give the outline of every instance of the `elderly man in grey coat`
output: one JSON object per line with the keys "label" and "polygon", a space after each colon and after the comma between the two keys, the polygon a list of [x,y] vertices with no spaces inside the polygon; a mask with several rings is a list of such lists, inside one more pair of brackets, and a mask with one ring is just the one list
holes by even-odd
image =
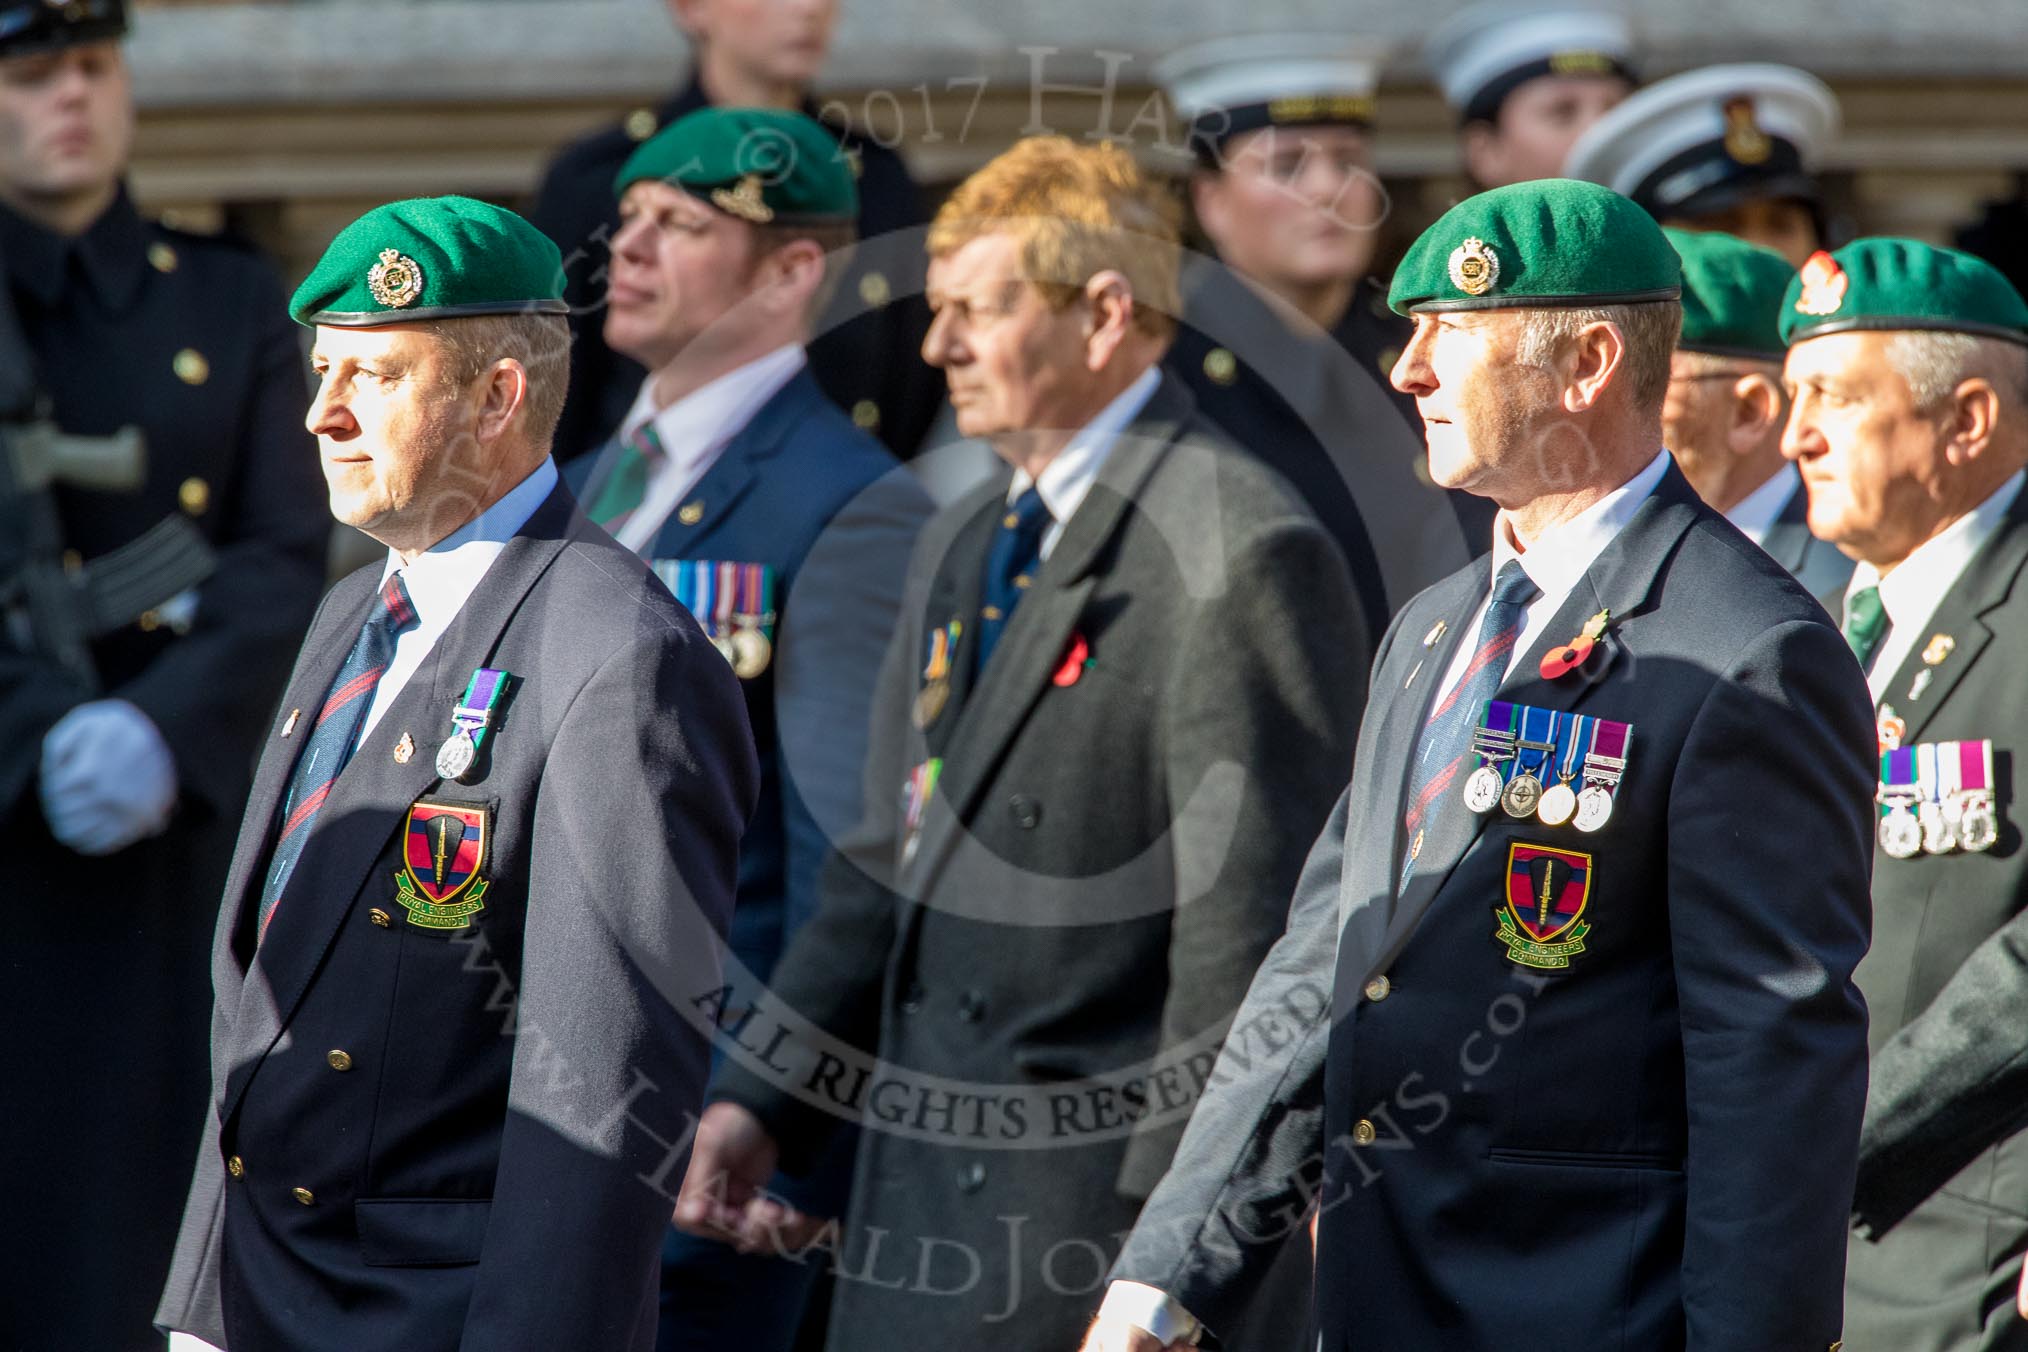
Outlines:
{"label": "elderly man in grey coat", "polygon": [[[701,1124],[677,1222],[751,1247],[802,1242],[835,1258],[840,1279],[828,1337],[832,1351],[940,1344],[961,1328],[972,1346],[1000,1349],[1071,1346],[1123,1235],[1167,1165],[1254,967],[1280,932],[1304,854],[1346,779],[1372,645],[1340,554],[1281,479],[1233,449],[1157,366],[1173,332],[1178,258],[1173,208],[1119,150],[1045,138],[1021,143],[962,185],[931,228],[927,358],[945,371],[961,432],[989,441],[1007,468],[930,523],[915,554],[901,632],[877,697],[866,827],[833,858],[817,916],[783,955],[768,997],[724,1010],[738,1041]],[[759,1192],[778,1160],[792,1170],[850,1117],[865,1121],[848,1214],[821,1228]],[[1258,1344],[1300,1339],[1301,1292],[1258,1307],[1293,1323]],[[1284,1246],[1286,1280],[1307,1283],[1307,1243]]]}

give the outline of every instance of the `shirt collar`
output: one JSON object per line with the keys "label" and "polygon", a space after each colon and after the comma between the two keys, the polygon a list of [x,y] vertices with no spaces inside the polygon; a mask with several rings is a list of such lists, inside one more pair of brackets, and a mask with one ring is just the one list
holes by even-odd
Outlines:
{"label": "shirt collar", "polygon": [[1066,523],[1083,502],[1119,435],[1139,416],[1160,383],[1159,368],[1151,366],[1089,421],[1034,479],[1024,470],[1016,468],[1007,493],[1007,503],[1013,503],[1031,484],[1036,487],[1055,522]]}
{"label": "shirt collar", "polygon": [[1800,476],[1795,464],[1786,461],[1775,474],[1725,513],[1728,520],[1757,543],[1763,543],[1767,534],[1796,490],[1800,487]]}
{"label": "shirt collar", "polygon": [[525,479],[465,525],[402,567],[399,555],[390,549],[381,581],[399,570],[420,624],[424,628],[441,628],[462,607],[508,541],[512,540],[556,488],[560,475],[553,459],[548,457]]}
{"label": "shirt collar", "polygon": [[68,237],[52,232],[5,208],[0,208],[0,259],[16,285],[47,307],[59,303],[69,284],[73,257],[82,276],[108,310],[123,310],[131,301],[145,268],[148,228],[122,187],[108,208],[79,236]]}
{"label": "shirt collar", "polygon": [[1883,578],[1873,563],[1857,562],[1846,591],[1847,599],[1867,587],[1876,587],[1890,625],[1900,627],[1919,624],[1931,614],[2002,520],[2028,478],[2028,471],[2018,471],[1979,506],[1918,547]]}
{"label": "shirt collar", "polygon": [[705,384],[664,408],[656,408],[652,376],[644,382],[622,426],[622,440],[630,440],[644,424],[652,421],[664,452],[679,464],[714,455],[742,429],[768,400],[805,366],[807,359],[802,346],[791,342]]}
{"label": "shirt collar", "polygon": [[1637,474],[1578,515],[1553,527],[1522,553],[1513,540],[1505,512],[1496,519],[1491,563],[1494,577],[1508,560],[1516,560],[1546,598],[1565,596],[1653,492],[1672,463],[1668,451],[1662,450]]}

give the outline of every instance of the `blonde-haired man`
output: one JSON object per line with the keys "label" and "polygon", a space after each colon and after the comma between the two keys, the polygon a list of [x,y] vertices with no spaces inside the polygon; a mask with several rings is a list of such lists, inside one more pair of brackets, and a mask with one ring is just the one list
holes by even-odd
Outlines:
{"label": "blonde-haired man", "polygon": [[[833,862],[817,916],[792,942],[740,1041],[766,1055],[733,1056],[700,1126],[678,1224],[757,1247],[784,1241],[804,1221],[757,1194],[778,1159],[794,1170],[846,1116],[865,1116],[849,1215],[817,1238],[842,1264],[828,1341],[832,1350],[939,1345],[955,1330],[988,1349],[1072,1345],[1105,1269],[1174,1148],[1252,968],[1282,929],[1297,868],[1345,778],[1370,644],[1338,550],[1280,481],[1229,447],[1158,368],[1173,326],[1178,252],[1174,206],[1120,150],[1049,138],[1022,142],[957,189],[930,231],[928,360],[945,371],[961,431],[990,443],[1008,470],[932,520],[919,545],[872,736],[868,822]],[[1290,1278],[1307,1280],[1306,1245],[1286,1246]],[[1301,1295],[1261,1304],[1298,1323]]]}

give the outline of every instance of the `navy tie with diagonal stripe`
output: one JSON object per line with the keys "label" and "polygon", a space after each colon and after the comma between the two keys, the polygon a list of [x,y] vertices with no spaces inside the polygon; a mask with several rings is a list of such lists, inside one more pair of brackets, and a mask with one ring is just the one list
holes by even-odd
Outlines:
{"label": "navy tie with diagonal stripe", "polygon": [[[1472,747],[1472,735],[1485,702],[1495,697],[1507,670],[1515,644],[1522,629],[1526,607],[1540,592],[1517,560],[1504,563],[1493,583],[1491,598],[1481,624],[1476,647],[1458,682],[1432,709],[1416,751],[1403,825],[1413,842],[1436,803],[1454,786]],[[1417,851],[1412,848],[1403,868],[1402,881],[1407,882]]]}
{"label": "navy tie with diagonal stripe", "polygon": [[389,574],[370,613],[323,702],[293,770],[283,808],[282,826],[274,847],[261,896],[258,931],[263,936],[332,785],[348,761],[379,681],[392,659],[397,634],[416,622],[416,612],[399,574]]}
{"label": "navy tie with diagonal stripe", "polygon": [[1040,557],[1041,543],[1054,519],[1037,488],[1031,485],[1009,506],[993,536],[983,576],[983,604],[975,651],[976,670],[983,670],[1033,574]]}

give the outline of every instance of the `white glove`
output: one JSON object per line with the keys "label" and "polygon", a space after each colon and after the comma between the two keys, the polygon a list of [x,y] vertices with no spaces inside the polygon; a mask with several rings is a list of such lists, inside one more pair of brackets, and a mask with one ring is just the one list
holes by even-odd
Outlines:
{"label": "white glove", "polygon": [[173,756],[154,723],[134,704],[116,699],[90,702],[74,708],[51,728],[42,745],[40,792],[44,813],[55,838],[81,854],[105,856],[162,831],[176,803],[177,777]]}

